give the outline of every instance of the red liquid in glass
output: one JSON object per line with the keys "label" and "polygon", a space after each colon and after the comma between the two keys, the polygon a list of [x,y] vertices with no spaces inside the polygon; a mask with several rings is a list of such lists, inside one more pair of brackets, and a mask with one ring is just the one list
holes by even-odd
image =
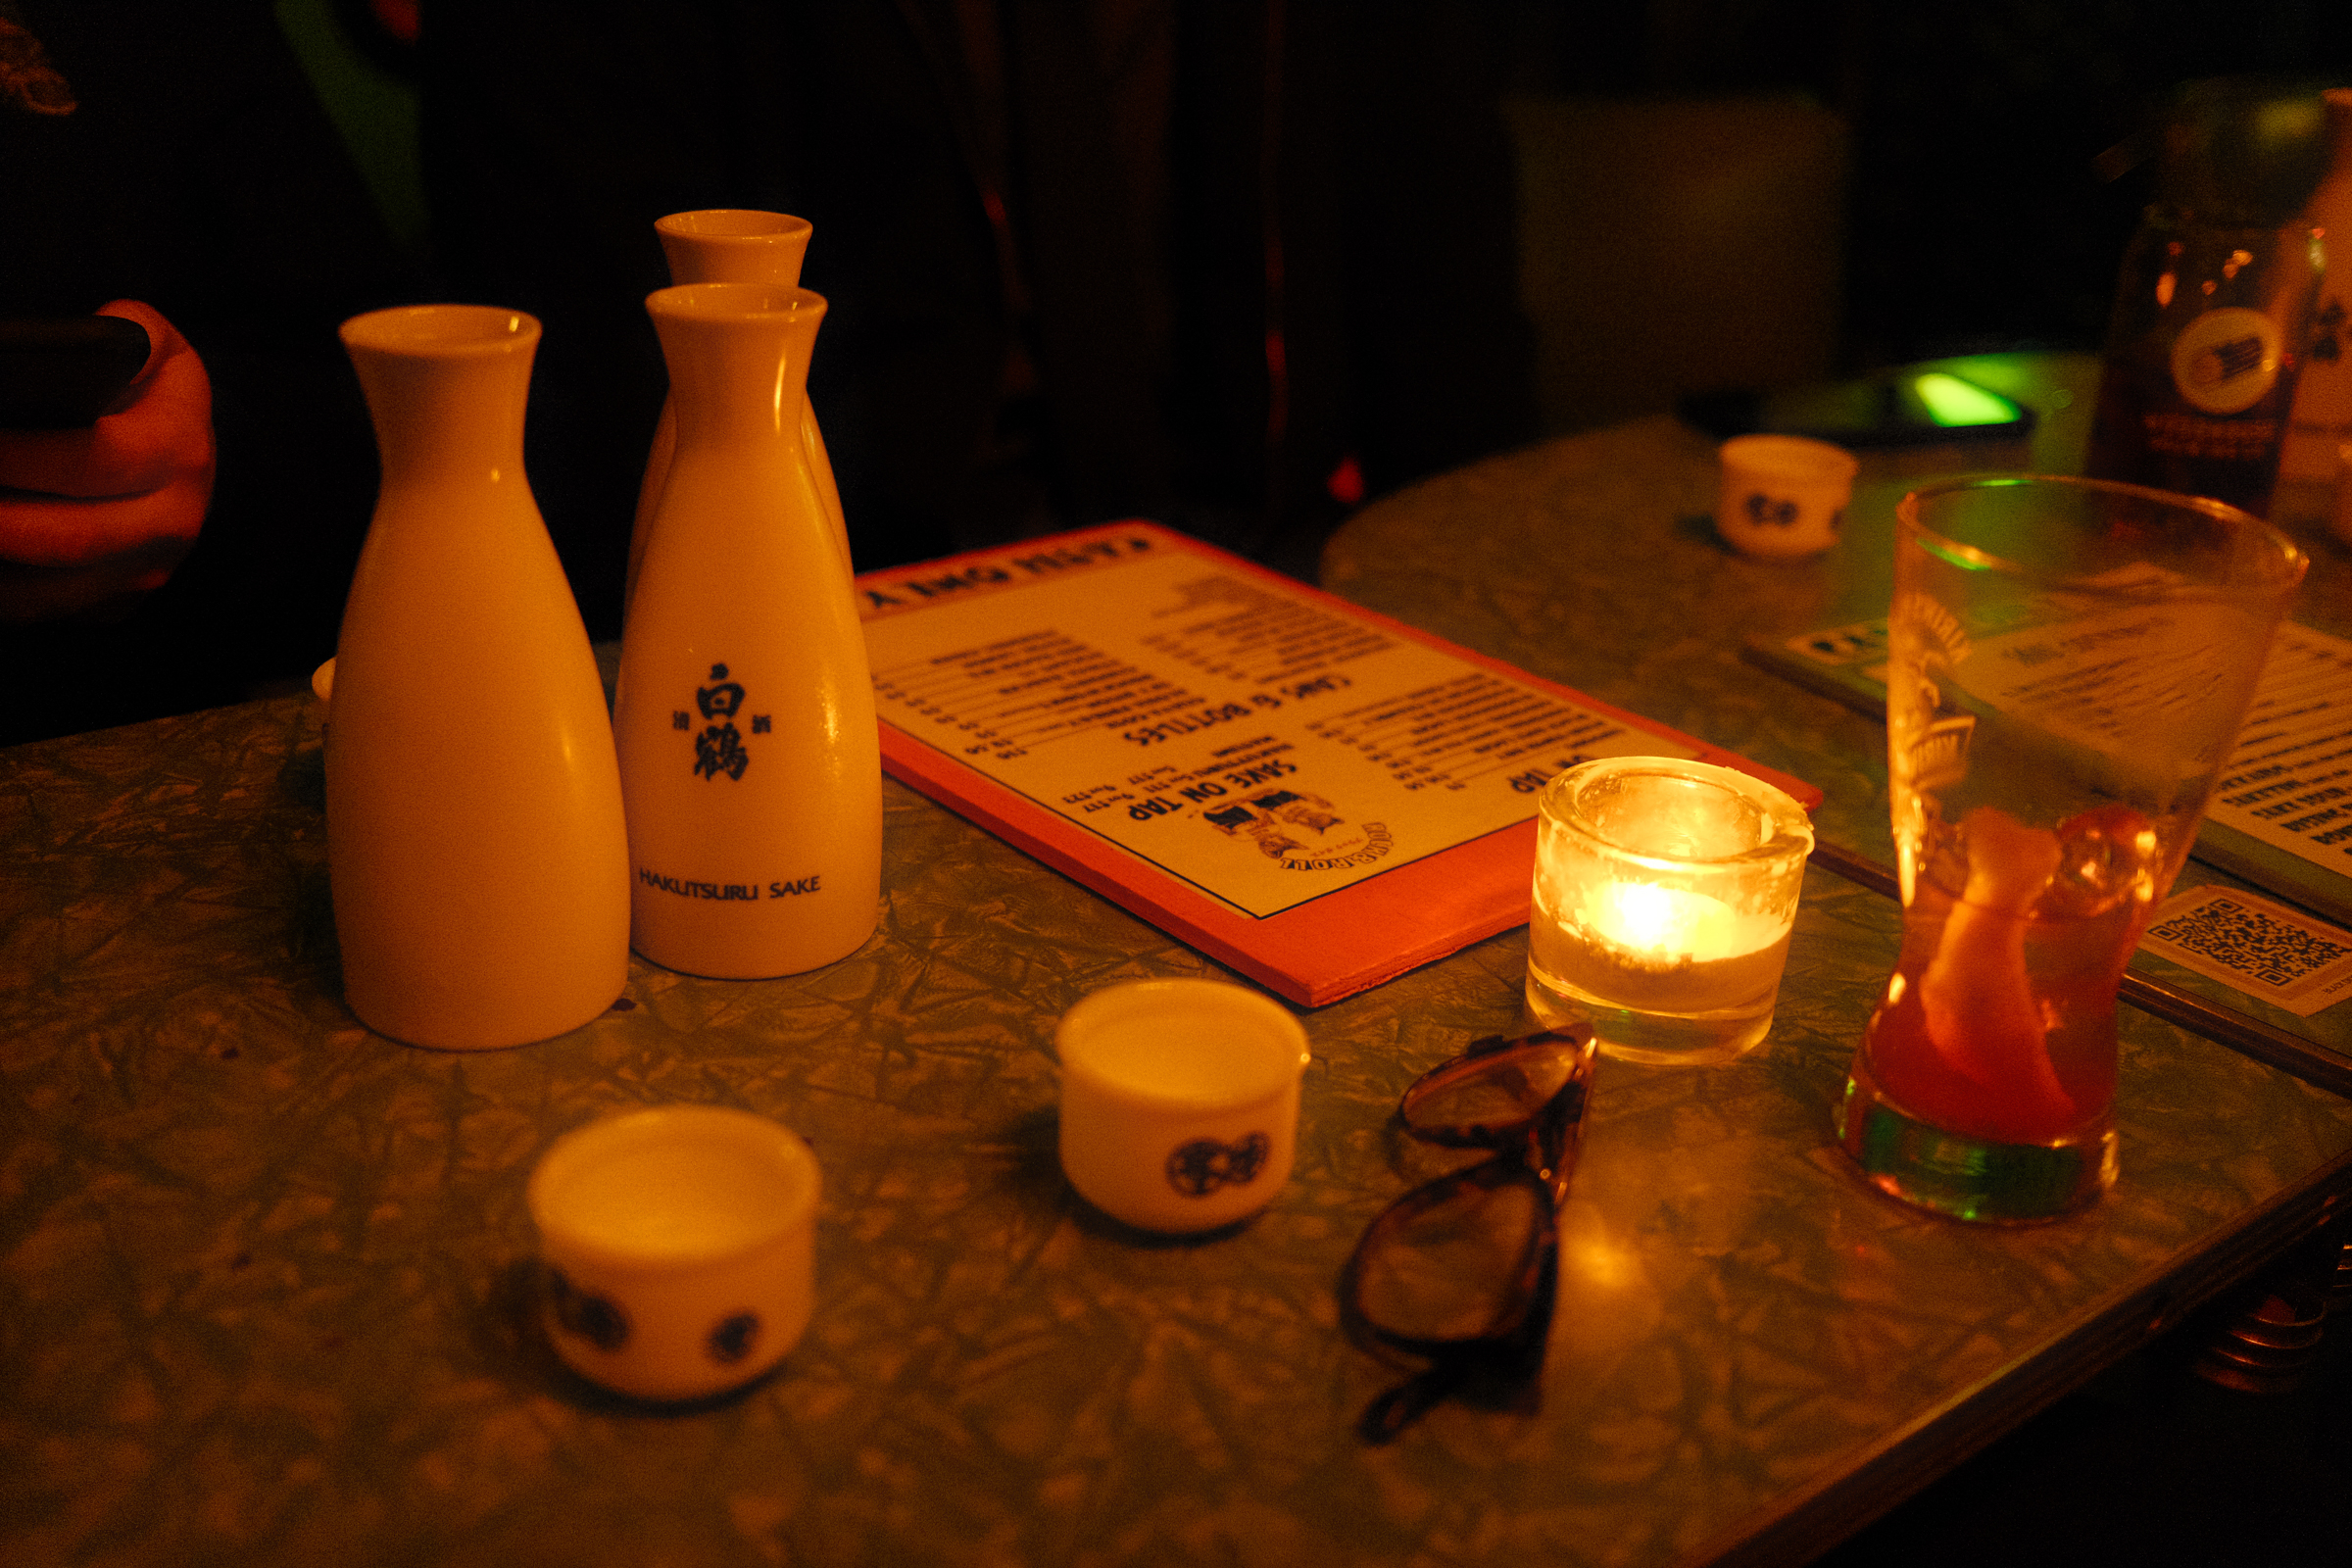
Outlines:
{"label": "red liquid in glass", "polygon": [[[2145,870],[2154,858],[2155,836],[2136,812],[2112,808],[2077,818],[2054,834],[2020,828],[1997,812],[1972,813],[1970,838],[1976,861],[1962,896],[1924,866],[1906,917],[1896,971],[1867,1029],[1865,1050],[1868,1072],[1884,1095],[1915,1118],[1943,1130],[2001,1143],[2050,1145],[2073,1142],[2101,1129],[2112,1113],[2117,1074],[2116,1001],[2121,975],[2153,905]],[[2018,871],[2006,888],[1986,867],[1988,858]]]}

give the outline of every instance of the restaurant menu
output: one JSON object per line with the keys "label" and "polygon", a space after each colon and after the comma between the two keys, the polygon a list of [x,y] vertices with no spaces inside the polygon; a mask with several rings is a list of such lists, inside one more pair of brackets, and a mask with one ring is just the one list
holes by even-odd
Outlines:
{"label": "restaurant menu", "polygon": [[[2235,751],[2218,781],[2194,856],[2341,923],[2352,924],[2352,642],[2289,621],[2279,626]],[[1866,712],[1883,718],[1887,662],[1886,619],[1876,619],[1748,646],[1751,659]],[[2141,662],[2144,678],[2176,678],[2196,660],[2177,660]],[[2121,656],[2109,675],[2122,679],[2133,668],[2132,659]],[[2083,740],[2115,743],[2116,736],[2085,734]]]}
{"label": "restaurant menu", "polygon": [[1157,525],[1124,522],[859,577],[858,582],[888,771],[1292,1001],[1318,1006],[1527,920],[1537,794],[1560,770],[1590,758],[1654,754],[1740,767],[1817,805],[1819,792],[1667,728],[1369,612]]}

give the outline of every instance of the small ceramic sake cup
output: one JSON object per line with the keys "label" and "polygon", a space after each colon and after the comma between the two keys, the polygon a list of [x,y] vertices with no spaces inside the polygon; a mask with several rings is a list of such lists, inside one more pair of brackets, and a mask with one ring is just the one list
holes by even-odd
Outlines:
{"label": "small ceramic sake cup", "polygon": [[820,1183],[816,1159],[800,1137],[757,1115],[721,1107],[679,1104],[621,1114],[573,1130],[549,1147],[528,1183],[527,1203],[541,1240],[543,1323],[564,1361],[593,1383],[641,1399],[674,1402],[710,1396],[746,1384],[770,1370],[800,1340],[812,1314],[814,1219]]}
{"label": "small ceramic sake cup", "polygon": [[1059,1152],[1063,1171],[1076,1191],[1097,1208],[1131,1227],[1162,1233],[1194,1233],[1230,1225],[1260,1211],[1288,1181],[1295,1160],[1300,1079],[1308,1058],[1305,1034],[1297,1017],[1267,996],[1237,986],[1195,978],[1127,982],[1089,996],[1062,1015],[1054,1037],[1061,1067]]}
{"label": "small ceramic sake cup", "polygon": [[1857,459],[1840,447],[1804,437],[1756,433],[1730,439],[1719,448],[1722,472],[1715,521],[1724,540],[1745,555],[1768,558],[1799,558],[1818,554],[1836,544],[1858,466]]}

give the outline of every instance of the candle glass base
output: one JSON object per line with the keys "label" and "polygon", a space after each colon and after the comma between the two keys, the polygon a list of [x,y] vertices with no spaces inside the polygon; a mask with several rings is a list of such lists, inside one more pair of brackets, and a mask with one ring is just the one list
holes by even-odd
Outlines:
{"label": "candle glass base", "polygon": [[1660,1065],[1699,1065],[1732,1060],[1763,1042],[1773,1019],[1778,984],[1751,1001],[1731,1006],[1689,1012],[1630,1007],[1586,991],[1531,962],[1526,987],[1526,1000],[1532,1015],[1546,1029],[1566,1029],[1582,1019],[1592,1023],[1598,1054],[1612,1058]]}
{"label": "candle glass base", "polygon": [[1892,1198],[1928,1210],[1981,1223],[2032,1224],[2058,1218],[2094,1200],[2112,1186],[2118,1171],[2117,1141],[2111,1115],[2050,1143],[2013,1143],[1942,1129],[1903,1108],[1873,1080],[1864,1052],[1852,1063],[1840,1114],[1840,1142],[1870,1183]]}

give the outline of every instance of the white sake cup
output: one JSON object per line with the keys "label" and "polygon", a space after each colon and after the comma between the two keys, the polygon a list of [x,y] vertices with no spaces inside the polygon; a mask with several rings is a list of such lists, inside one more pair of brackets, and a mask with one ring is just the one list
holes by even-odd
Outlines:
{"label": "white sake cup", "polygon": [[528,1184],[527,1202],[540,1236],[543,1275],[542,1316],[551,1342],[570,1367],[597,1384],[643,1399],[672,1401],[709,1396],[749,1382],[774,1366],[800,1340],[812,1312],[814,1219],[820,1182],[815,1157],[797,1135],[757,1115],[722,1107],[679,1104],[626,1113],[592,1123],[563,1136],[542,1156]]}
{"label": "white sake cup", "polygon": [[1061,1066],[1059,1152],[1064,1172],[1077,1192],[1100,1210],[1138,1229],[1171,1233],[1200,1232],[1235,1223],[1262,1209],[1288,1180],[1295,1160],[1300,1078],[1308,1058],[1304,1030],[1294,1014],[1262,993],[1199,978],[1125,982],[1087,997],[1061,1016],[1054,1038]]}
{"label": "white sake cup", "polygon": [[1836,543],[1858,466],[1857,459],[1840,447],[1804,437],[1773,434],[1752,434],[1733,438],[1720,446],[1721,485],[1714,518],[1725,541],[1745,555],[1768,558],[1800,558],[1820,553]]}

